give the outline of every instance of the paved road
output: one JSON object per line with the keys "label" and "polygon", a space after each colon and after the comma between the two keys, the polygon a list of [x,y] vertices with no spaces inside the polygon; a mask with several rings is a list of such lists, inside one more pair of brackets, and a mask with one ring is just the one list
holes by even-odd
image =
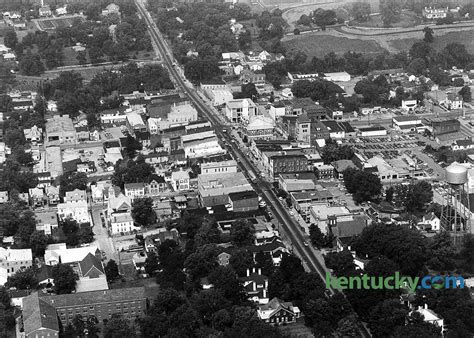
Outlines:
{"label": "paved road", "polygon": [[101,250],[105,252],[107,261],[108,260],[112,259],[118,262],[118,257],[113,241],[109,236],[106,228],[102,226],[100,215],[101,211],[107,207],[100,204],[92,204],[91,209],[92,216],[93,222],[93,230],[95,239],[93,243],[98,246]]}
{"label": "paved road", "polygon": [[[136,0],[137,7],[145,19],[153,40],[155,41],[161,52],[163,63],[168,69],[170,74],[177,86],[183,90],[194,104],[197,110],[211,122],[214,126],[217,136],[222,139],[226,139],[231,145],[229,148],[235,157],[240,159],[241,163],[247,171],[252,173],[256,177],[258,176],[256,170],[250,163],[248,158],[237,145],[232,142],[230,136],[222,131],[224,129],[218,118],[215,117],[212,109],[205,104],[187,80],[183,78],[181,74],[176,68],[176,62],[172,56],[172,53],[161,34],[140,0]],[[310,271],[318,273],[324,281],[325,279],[325,270],[313,251],[313,249],[303,244],[305,240],[304,236],[300,230],[298,224],[287,212],[281,205],[279,201],[271,189],[271,185],[258,177],[254,184],[255,191],[261,194],[268,206],[272,207],[275,215],[281,224],[280,228],[287,236],[291,240],[294,251],[299,254],[303,261]],[[370,334],[363,326],[360,331],[361,336],[370,337]],[[329,293],[335,293],[335,290],[330,288]]]}

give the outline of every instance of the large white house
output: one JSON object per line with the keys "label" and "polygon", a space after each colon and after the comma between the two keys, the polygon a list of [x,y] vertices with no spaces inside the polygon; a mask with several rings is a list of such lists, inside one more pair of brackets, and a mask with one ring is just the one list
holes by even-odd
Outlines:
{"label": "large white house", "polygon": [[7,249],[0,247],[0,285],[3,285],[7,282],[7,278],[12,275],[18,271],[32,266],[32,253],[31,249]]}
{"label": "large white house", "polygon": [[66,220],[64,219],[70,218],[74,220],[78,223],[90,223],[90,218],[88,209],[88,205],[86,201],[80,200],[82,201],[74,201],[57,204],[58,210],[58,215],[61,220]]}
{"label": "large white house", "polygon": [[257,109],[257,105],[250,99],[246,98],[244,99],[238,99],[229,101],[226,103],[225,112],[227,118],[232,122],[237,123],[244,122],[248,122],[250,116],[256,115]]}

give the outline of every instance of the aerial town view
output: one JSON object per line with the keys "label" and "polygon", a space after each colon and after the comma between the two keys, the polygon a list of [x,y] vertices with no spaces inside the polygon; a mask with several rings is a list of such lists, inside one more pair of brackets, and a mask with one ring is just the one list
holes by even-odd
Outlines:
{"label": "aerial town view", "polygon": [[0,338],[105,337],[196,337],[200,338],[341,337],[474,338],[474,0],[0,0]]}

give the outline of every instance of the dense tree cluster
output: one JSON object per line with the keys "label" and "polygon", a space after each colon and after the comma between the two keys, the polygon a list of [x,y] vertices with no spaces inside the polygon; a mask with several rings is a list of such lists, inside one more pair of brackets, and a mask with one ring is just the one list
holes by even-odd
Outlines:
{"label": "dense tree cluster", "polygon": [[56,294],[66,294],[70,293],[75,290],[78,277],[70,265],[64,264],[59,263],[53,267],[51,273],[54,280],[54,290]]}
{"label": "dense tree cluster", "polygon": [[349,193],[353,194],[354,201],[357,203],[360,203],[368,201],[372,201],[378,199],[382,189],[382,185],[379,177],[369,172],[362,171],[352,168],[348,168],[343,172],[344,183],[346,188]]}
{"label": "dense tree cluster", "polygon": [[132,205],[132,216],[136,224],[140,226],[149,226],[155,223],[157,218],[156,214],[153,208],[153,199],[149,197],[142,198],[138,198],[133,200]]}
{"label": "dense tree cluster", "polygon": [[343,92],[342,88],[332,82],[322,79],[319,80],[312,81],[304,80],[298,81],[293,84],[292,89],[294,96],[299,98],[306,97],[310,97],[312,100],[320,102],[320,104],[325,105],[331,105],[330,102],[337,102],[337,95]]}
{"label": "dense tree cluster", "polygon": [[123,188],[125,183],[146,182],[155,172],[153,167],[146,162],[143,156],[139,155],[135,160],[130,159],[127,161],[119,161],[116,163],[114,173],[112,177],[112,183],[116,186]]}
{"label": "dense tree cluster", "polygon": [[432,187],[430,183],[425,181],[417,181],[409,184],[403,185],[398,185],[389,188],[389,197],[391,197],[390,201],[397,207],[401,207],[411,213],[416,212],[420,212],[424,210],[428,204],[432,201],[433,195]]}
{"label": "dense tree cluster", "polygon": [[353,148],[348,145],[340,145],[333,141],[329,139],[326,143],[321,152],[321,158],[325,164],[331,164],[332,162],[345,159],[348,160],[352,158],[354,154]]}

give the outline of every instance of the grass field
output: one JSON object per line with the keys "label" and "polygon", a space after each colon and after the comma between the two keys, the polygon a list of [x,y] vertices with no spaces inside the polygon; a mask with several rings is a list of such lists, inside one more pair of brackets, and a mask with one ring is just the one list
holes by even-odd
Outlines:
{"label": "grass field", "polygon": [[[401,21],[393,24],[392,23],[392,27],[400,27],[405,28],[412,27],[420,23],[421,21],[416,15],[415,13],[411,12],[403,12],[401,16]],[[382,20],[381,15],[375,15],[371,16],[367,22],[352,22],[352,24],[356,26],[367,27],[378,27],[383,28],[384,26]]]}
{"label": "grass field", "polygon": [[283,44],[288,50],[303,51],[310,59],[314,56],[321,57],[331,52],[335,52],[337,54],[342,54],[348,51],[352,51],[360,53],[380,53],[385,50],[380,45],[373,41],[365,40],[352,39],[340,37],[336,37],[329,35],[314,35],[310,34],[308,35],[302,35],[296,38],[283,42]]}
{"label": "grass field", "polygon": [[76,17],[69,17],[65,18],[63,17],[46,19],[44,20],[37,20],[38,27],[42,30],[53,30],[57,28],[61,28],[71,26],[74,21],[79,19],[80,20],[84,20],[83,17],[79,16],[74,16]]}
{"label": "grass field", "polygon": [[[447,44],[452,43],[460,43],[465,45],[468,52],[472,54],[474,53],[474,38],[473,40],[474,29],[470,31],[451,32],[444,35],[437,35],[435,30],[435,39],[432,45],[438,51],[443,49]],[[396,49],[401,51],[410,49],[414,42],[415,42],[421,39],[410,38],[405,39],[401,39],[389,41],[388,42],[392,47]]]}

